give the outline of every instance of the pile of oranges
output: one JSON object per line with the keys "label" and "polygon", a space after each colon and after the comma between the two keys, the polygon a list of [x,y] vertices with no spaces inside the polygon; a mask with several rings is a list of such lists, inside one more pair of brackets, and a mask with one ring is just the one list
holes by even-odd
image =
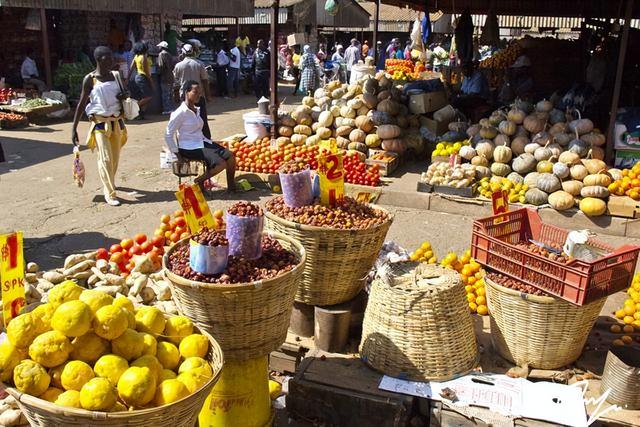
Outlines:
{"label": "pile of oranges", "polygon": [[[168,214],[163,215],[159,226],[154,230],[154,236],[164,238],[164,246],[171,246],[180,240],[190,236],[190,232],[182,210],[178,210],[174,212],[173,217]],[[222,228],[224,223],[222,210],[217,210],[212,213],[215,223],[215,228]]]}
{"label": "pile of oranges", "polygon": [[421,244],[421,246],[413,252],[410,256],[411,261],[423,262],[430,264],[437,264],[437,258],[435,255],[430,242],[426,241]]}
{"label": "pile of oranges", "polygon": [[[633,343],[633,338],[628,334],[633,334],[636,330],[640,332],[640,273],[636,273],[631,285],[627,291],[629,297],[624,302],[623,306],[615,312],[615,317],[622,321],[623,325],[616,324],[612,325],[610,329],[612,333],[625,333],[622,337],[613,341],[612,345],[629,345]],[[640,343],[640,336],[638,340]]]}
{"label": "pile of oranges", "polygon": [[608,187],[611,194],[619,196],[627,196],[637,201],[640,200],[640,162],[638,162],[630,169],[623,169],[621,172],[622,178],[611,183]]}
{"label": "pile of oranges", "polygon": [[484,278],[484,272],[481,268],[481,265],[472,258],[470,250],[466,250],[459,258],[454,252],[449,252],[441,262],[442,266],[456,270],[461,276],[462,280],[465,285],[465,290],[467,294],[467,299],[470,311],[482,315],[487,315],[488,311]]}

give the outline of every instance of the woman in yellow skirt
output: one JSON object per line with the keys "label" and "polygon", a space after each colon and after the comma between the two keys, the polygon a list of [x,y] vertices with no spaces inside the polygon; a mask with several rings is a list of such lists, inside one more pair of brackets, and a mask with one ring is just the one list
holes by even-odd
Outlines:
{"label": "woman in yellow skirt", "polygon": [[121,147],[126,143],[127,134],[122,113],[122,100],[127,96],[121,90],[113,70],[114,62],[112,51],[104,46],[98,46],[93,53],[97,64],[96,70],[84,77],[81,95],[74,116],[72,131],[72,142],[75,146],[74,151],[78,149],[79,143],[77,131],[77,126],[84,110],[91,123],[86,144],[93,151],[96,147],[98,151],[98,169],[100,178],[102,182],[105,201],[112,206],[121,205],[116,195],[115,177],[119,160]]}

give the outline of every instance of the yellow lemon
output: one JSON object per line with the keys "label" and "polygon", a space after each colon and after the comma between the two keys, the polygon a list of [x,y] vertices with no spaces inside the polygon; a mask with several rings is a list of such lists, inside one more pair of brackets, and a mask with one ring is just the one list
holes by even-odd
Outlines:
{"label": "yellow lemon", "polygon": [[112,341],[112,352],[117,355],[121,356],[127,360],[132,360],[141,356],[144,348],[144,339],[142,335],[136,331],[128,328],[122,335]]}
{"label": "yellow lemon", "polygon": [[143,337],[144,346],[142,354],[145,355],[149,355],[156,356],[157,352],[157,340],[150,334],[146,333],[142,333]]}
{"label": "yellow lemon", "polygon": [[421,248],[426,251],[430,249],[431,249],[431,245],[430,242],[424,242],[423,244],[422,242]]}
{"label": "yellow lemon", "polygon": [[127,361],[121,357],[113,354],[109,354],[101,357],[97,360],[94,366],[94,371],[97,377],[107,378],[115,386],[116,386],[120,377],[129,367]]}
{"label": "yellow lemon", "polygon": [[94,378],[84,384],[80,392],[80,403],[82,407],[87,410],[98,411],[105,411],[110,409],[115,405],[117,398],[116,388],[111,384],[109,380],[105,378]]}
{"label": "yellow lemon", "polygon": [[127,310],[124,310],[126,315],[128,324],[128,328],[131,329],[135,330],[136,328],[136,324],[135,313],[131,311]]}
{"label": "yellow lemon", "polygon": [[634,320],[635,320],[633,316],[626,316],[623,318],[623,322],[628,325],[628,324],[632,324]]}
{"label": "yellow lemon", "polygon": [[174,371],[167,369],[163,369],[161,374],[160,379],[161,382],[170,379],[174,379],[178,376],[177,375]]}
{"label": "yellow lemon", "polygon": [[615,312],[615,317],[619,319],[623,319],[625,317],[625,313],[624,310],[620,309]]}
{"label": "yellow lemon", "polygon": [[174,344],[167,342],[162,341],[157,344],[157,352],[156,356],[164,368],[173,370],[177,367],[180,360],[180,354],[178,348]]}
{"label": "yellow lemon", "polygon": [[179,345],[183,338],[192,334],[193,332],[193,323],[187,317],[183,316],[174,316],[176,317],[171,317],[166,320],[163,336],[171,342],[177,345]]}
{"label": "yellow lemon", "polygon": [[94,332],[90,332],[82,336],[76,337],[72,342],[72,346],[73,348],[71,352],[70,357],[75,360],[79,360],[93,365],[101,356],[110,352],[110,345],[108,341],[98,336]]}
{"label": "yellow lemon", "polygon": [[624,301],[624,306],[629,306],[635,308],[635,304],[633,300],[632,299],[628,299]]}
{"label": "yellow lemon", "polygon": [[8,339],[16,348],[23,349],[28,348],[31,343],[39,334],[37,324],[34,320],[31,313],[25,313],[11,320],[6,329]]}
{"label": "yellow lemon", "polygon": [[178,372],[181,373],[191,370],[198,369],[202,369],[207,372],[210,377],[212,374],[212,370],[210,365],[207,361],[202,358],[198,357],[190,357],[185,359],[183,363],[179,366]]}
{"label": "yellow lemon", "polygon": [[185,384],[175,379],[169,379],[162,382],[157,388],[154,401],[157,406],[162,406],[179,400],[190,395],[189,389],[187,388]]}
{"label": "yellow lemon", "polygon": [[42,399],[54,403],[60,395],[64,392],[64,390],[54,387],[50,387],[39,397]]}
{"label": "yellow lemon", "polygon": [[144,306],[139,308],[135,316],[136,322],[136,329],[141,332],[145,332],[158,335],[163,333],[165,325],[165,319],[163,313],[157,308],[150,306]]}
{"label": "yellow lemon", "polygon": [[56,309],[49,303],[45,303],[47,304],[42,304],[35,308],[31,313],[31,315],[35,324],[39,334],[51,330],[51,320],[54,313]]}
{"label": "yellow lemon", "polygon": [[55,286],[49,291],[48,296],[48,303],[52,305],[55,308],[66,302],[78,299],[83,291],[83,289],[74,282],[70,280],[67,280]]}
{"label": "yellow lemon", "polygon": [[51,321],[51,325],[53,329],[60,332],[69,337],[75,337],[83,335],[88,332],[91,327],[91,322],[93,315],[89,306],[83,302],[78,300],[74,300],[61,304],[56,310]]}
{"label": "yellow lemon", "polygon": [[141,407],[149,403],[155,397],[156,385],[156,377],[149,368],[143,367],[130,367],[123,373],[118,382],[117,388],[119,396],[126,405],[137,407]]}
{"label": "yellow lemon", "polygon": [[80,391],[81,389],[87,382],[95,377],[93,369],[85,362],[75,360],[67,363],[62,372],[61,378],[61,382],[65,390],[73,390]]}
{"label": "yellow lemon", "polygon": [[13,377],[13,370],[25,356],[24,352],[18,349],[6,339],[0,346],[0,381],[7,382]]}
{"label": "yellow lemon", "polygon": [[128,327],[127,313],[122,309],[113,305],[105,305],[97,310],[93,322],[93,326],[95,334],[108,340],[113,340],[123,334]]}
{"label": "yellow lemon", "polygon": [[208,381],[209,377],[204,373],[197,369],[187,371],[179,374],[176,379],[181,382],[186,386],[190,393],[193,393],[199,389]]}
{"label": "yellow lemon", "polygon": [[122,295],[118,295],[114,300],[112,304],[118,307],[129,311],[133,313],[134,311],[134,306],[132,301],[128,298]]}
{"label": "yellow lemon", "polygon": [[476,312],[478,307],[476,303],[472,302],[469,302],[471,303],[468,303],[469,308],[472,313],[474,313]]}
{"label": "yellow lemon", "polygon": [[635,312],[635,305],[631,306],[628,306],[626,304],[623,310],[626,316],[632,316]]}
{"label": "yellow lemon", "polygon": [[29,356],[35,361],[45,367],[52,368],[61,364],[66,361],[73,347],[67,337],[60,332],[55,330],[46,332],[38,336],[29,347]]}
{"label": "yellow lemon", "polygon": [[186,359],[192,357],[197,357],[204,358],[207,353],[209,346],[209,340],[204,336],[200,334],[193,334],[184,338],[180,344],[179,351],[181,356]]}
{"label": "yellow lemon", "polygon": [[640,329],[640,319],[636,319],[638,320],[634,320],[632,324],[634,327]]}
{"label": "yellow lemon", "polygon": [[149,355],[144,355],[131,363],[131,366],[142,367],[146,367],[150,369],[152,373],[156,376],[156,383],[160,383],[160,379],[163,371],[163,366],[158,360],[155,356]]}
{"label": "yellow lemon", "polygon": [[69,407],[81,408],[80,399],[80,392],[73,390],[69,390],[59,395],[55,402],[56,405]]}
{"label": "yellow lemon", "polygon": [[486,298],[483,296],[478,296],[476,299],[476,303],[479,305],[486,305]]}
{"label": "yellow lemon", "polygon": [[114,302],[114,298],[111,296],[101,291],[93,289],[84,290],[79,297],[79,300],[82,301],[88,305],[94,314],[101,308],[105,306],[110,305]]}
{"label": "yellow lemon", "polygon": [[26,359],[22,361],[14,368],[13,379],[15,386],[19,391],[38,397],[48,389],[50,382],[50,377],[42,366],[33,360]]}
{"label": "yellow lemon", "polygon": [[66,366],[66,362],[62,364],[57,366],[49,370],[49,374],[51,378],[51,385],[57,388],[63,389],[63,388],[61,380],[61,376],[65,366]]}
{"label": "yellow lemon", "polygon": [[117,400],[113,407],[108,411],[111,412],[123,412],[128,411],[128,408],[122,403],[118,401]]}

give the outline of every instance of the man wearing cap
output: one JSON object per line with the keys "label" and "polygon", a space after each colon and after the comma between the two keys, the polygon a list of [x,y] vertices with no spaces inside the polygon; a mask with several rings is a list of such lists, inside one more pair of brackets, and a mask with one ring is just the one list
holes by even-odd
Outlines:
{"label": "man wearing cap", "polygon": [[[194,47],[190,44],[184,44],[181,51],[185,58],[176,65],[173,71],[174,79],[174,86],[180,88],[188,81],[195,81],[200,87],[204,89],[204,96],[201,96],[197,105],[199,108],[199,113],[204,123],[202,131],[204,136],[209,140],[211,139],[211,132],[208,123],[207,108],[207,100],[211,99],[209,88],[208,74],[204,65],[199,61],[195,59],[195,52]],[[184,98],[184,94],[180,94],[180,98]]]}
{"label": "man wearing cap", "polygon": [[165,40],[156,45],[160,50],[158,57],[158,67],[160,75],[160,87],[163,111],[162,114],[167,115],[171,113],[174,109],[172,98],[172,90],[174,81],[173,70],[175,66],[175,62],[174,58],[169,51],[169,44]]}
{"label": "man wearing cap", "polygon": [[347,79],[347,83],[350,82],[350,78],[352,67],[357,64],[360,59],[360,50],[358,42],[354,37],[351,41],[350,46],[346,50],[344,55],[344,59],[346,67]]}
{"label": "man wearing cap", "polygon": [[499,93],[498,98],[500,102],[506,104],[510,103],[517,98],[531,100],[534,98],[534,83],[531,74],[531,60],[526,56],[522,55],[516,59],[514,63],[510,68],[506,76],[505,81]]}

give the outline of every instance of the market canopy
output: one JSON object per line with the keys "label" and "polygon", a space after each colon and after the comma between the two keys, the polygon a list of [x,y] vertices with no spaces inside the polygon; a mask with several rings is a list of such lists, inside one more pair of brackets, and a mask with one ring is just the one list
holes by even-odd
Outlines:
{"label": "market canopy", "polygon": [[179,12],[187,14],[210,16],[226,16],[249,17],[254,15],[254,0],[235,0],[231,2],[207,0],[182,0],[178,1],[166,0],[0,0],[0,7],[17,7],[55,9],[119,12],[130,13],[146,13]]}

